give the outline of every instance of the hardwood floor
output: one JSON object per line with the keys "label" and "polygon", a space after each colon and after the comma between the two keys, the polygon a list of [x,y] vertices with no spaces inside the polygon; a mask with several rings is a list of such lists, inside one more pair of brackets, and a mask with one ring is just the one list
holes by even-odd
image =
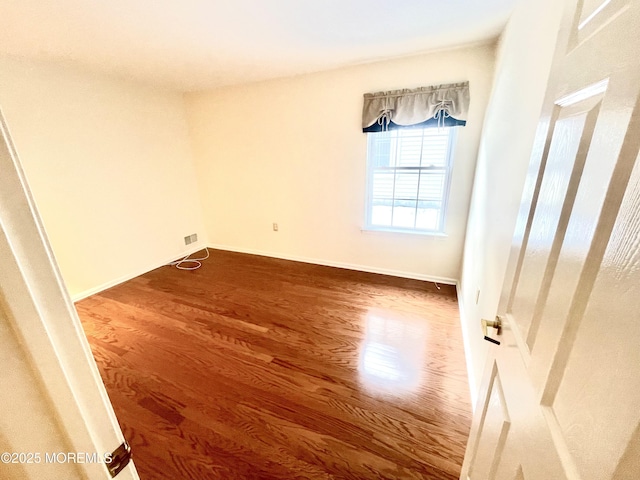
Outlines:
{"label": "hardwood floor", "polygon": [[132,449],[141,480],[227,479],[458,479],[471,419],[471,411],[455,291],[454,287],[422,282],[241,254],[212,250],[209,258],[198,271],[181,271],[169,266],[161,268],[82,301],[76,305],[119,420]]}

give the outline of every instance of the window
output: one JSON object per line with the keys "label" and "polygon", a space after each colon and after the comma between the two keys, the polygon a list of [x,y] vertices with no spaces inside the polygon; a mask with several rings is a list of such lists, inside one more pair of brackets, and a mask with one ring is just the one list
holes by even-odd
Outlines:
{"label": "window", "polygon": [[451,155],[457,127],[444,127],[442,128],[409,128],[378,132],[368,134],[367,177],[368,181],[367,196],[366,229],[422,233],[443,233],[451,172]]}
{"label": "window", "polygon": [[470,99],[468,82],[363,94],[362,131],[368,134],[366,229],[438,234],[444,234],[448,195],[451,178],[452,151],[458,126],[466,125]]}

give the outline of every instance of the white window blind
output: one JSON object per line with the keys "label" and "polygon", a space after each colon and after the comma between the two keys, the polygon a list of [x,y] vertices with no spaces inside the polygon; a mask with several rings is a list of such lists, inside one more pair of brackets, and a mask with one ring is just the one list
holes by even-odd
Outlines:
{"label": "white window blind", "polygon": [[451,171],[451,152],[456,128],[445,127],[443,128],[410,128],[372,133],[368,133],[368,192],[366,229],[443,233]]}

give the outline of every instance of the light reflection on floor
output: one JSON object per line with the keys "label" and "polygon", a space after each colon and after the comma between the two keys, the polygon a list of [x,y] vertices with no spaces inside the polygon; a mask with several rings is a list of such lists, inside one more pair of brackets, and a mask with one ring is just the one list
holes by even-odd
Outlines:
{"label": "light reflection on floor", "polygon": [[367,313],[365,339],[361,349],[359,365],[360,380],[368,390],[381,393],[400,394],[413,392],[417,390],[421,384],[427,345],[427,327],[426,322],[416,319],[398,318],[397,313],[393,316],[385,316],[383,312],[377,311]]}

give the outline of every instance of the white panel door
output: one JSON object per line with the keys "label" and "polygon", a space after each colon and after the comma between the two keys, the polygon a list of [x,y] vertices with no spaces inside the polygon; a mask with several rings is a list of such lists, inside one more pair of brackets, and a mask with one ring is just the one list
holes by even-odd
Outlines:
{"label": "white panel door", "polygon": [[2,369],[0,375],[2,389],[0,411],[0,478],[4,480],[21,479],[109,479],[115,474],[119,480],[136,480],[138,476],[132,462],[111,462],[105,457],[118,449],[125,442],[76,312],[62,281],[3,118],[0,113],[0,329]]}
{"label": "white panel door", "polygon": [[502,343],[492,347],[460,479],[617,480],[640,480],[640,158],[640,0],[568,0],[548,89],[546,106],[540,121],[515,235],[500,308],[501,332],[489,328],[490,337]]}

